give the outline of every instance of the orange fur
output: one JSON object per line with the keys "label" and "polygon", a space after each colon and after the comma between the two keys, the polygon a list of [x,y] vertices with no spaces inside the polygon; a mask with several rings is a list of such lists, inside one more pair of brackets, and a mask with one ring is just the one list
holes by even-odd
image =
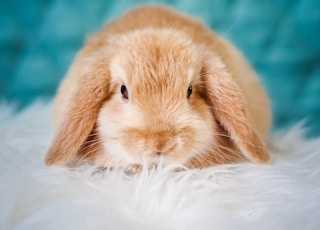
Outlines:
{"label": "orange fur", "polygon": [[[232,45],[215,34],[198,21],[189,17],[179,14],[168,8],[156,6],[145,6],[130,11],[118,19],[109,23],[101,30],[87,41],[84,47],[79,53],[59,89],[54,103],[54,117],[57,128],[57,133],[48,152],[45,162],[49,165],[68,165],[77,158],[90,160],[94,165],[116,167],[136,167],[145,161],[152,164],[162,159],[164,163],[176,163],[198,168],[206,167],[216,164],[242,161],[246,159],[258,163],[267,163],[269,157],[264,143],[269,129],[271,116],[267,97],[254,72],[241,55]],[[124,100],[120,92],[121,84],[127,87],[129,98]],[[186,92],[191,84],[193,89],[191,96],[187,99]]]}

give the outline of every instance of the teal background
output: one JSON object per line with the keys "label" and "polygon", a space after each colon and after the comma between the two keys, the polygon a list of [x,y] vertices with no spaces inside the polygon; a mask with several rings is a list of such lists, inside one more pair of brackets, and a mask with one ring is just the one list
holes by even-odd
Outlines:
{"label": "teal background", "polygon": [[222,35],[235,43],[248,59],[260,75],[263,83],[271,97],[274,116],[274,129],[286,127],[306,118],[306,125],[311,135],[320,135],[320,0],[209,0],[205,1],[196,0],[192,1],[180,0],[163,1],[87,0],[30,0],[26,1],[16,0],[0,0],[0,101],[4,100],[18,105],[22,109],[36,99],[51,99],[54,94],[60,80],[64,75],[76,52],[81,46],[86,36],[95,31],[107,21],[118,16],[124,11],[133,6],[144,3],[160,3],[170,5],[178,10],[199,18]]}

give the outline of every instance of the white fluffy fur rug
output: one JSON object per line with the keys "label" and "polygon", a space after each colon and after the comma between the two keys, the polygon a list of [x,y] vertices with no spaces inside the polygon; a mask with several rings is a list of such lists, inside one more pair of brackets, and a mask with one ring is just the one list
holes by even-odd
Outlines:
{"label": "white fluffy fur rug", "polygon": [[46,168],[43,164],[43,158],[52,136],[52,129],[50,123],[50,106],[38,103],[14,117],[9,105],[0,104],[0,229],[140,229],[272,229],[320,229],[320,139],[304,140],[300,125],[286,133],[274,135],[272,143],[273,163],[267,166],[256,165],[247,163],[232,165],[224,165],[203,170],[196,170],[173,173],[167,168],[151,172],[144,171],[141,175],[129,176],[119,171],[107,172],[96,172],[91,168],[72,170],[61,168]]}

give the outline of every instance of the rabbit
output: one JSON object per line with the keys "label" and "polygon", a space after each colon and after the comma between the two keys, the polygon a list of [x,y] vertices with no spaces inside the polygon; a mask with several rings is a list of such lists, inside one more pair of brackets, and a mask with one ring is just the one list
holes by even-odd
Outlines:
{"label": "rabbit", "polygon": [[87,39],[84,46],[79,52],[57,91],[53,107],[53,118],[56,129],[56,133],[45,158],[45,165],[66,166],[76,165],[86,162],[98,167],[125,168],[138,168],[144,165],[153,165],[161,162],[165,165],[176,164],[191,168],[203,168],[225,163],[251,162],[259,164],[267,164],[270,159],[266,144],[271,123],[271,115],[269,99],[256,74],[240,52],[229,42],[212,31],[197,19],[182,14],[166,6],[148,5],[131,9],[120,17],[108,23],[99,31]]}

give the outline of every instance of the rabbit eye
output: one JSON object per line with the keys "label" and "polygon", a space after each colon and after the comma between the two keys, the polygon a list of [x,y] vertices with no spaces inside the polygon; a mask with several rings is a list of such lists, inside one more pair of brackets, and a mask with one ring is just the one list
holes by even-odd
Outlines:
{"label": "rabbit eye", "polygon": [[189,98],[192,93],[192,85],[190,85],[187,90],[187,98]]}
{"label": "rabbit eye", "polygon": [[121,85],[121,86],[120,90],[122,95],[124,99],[128,99],[128,93],[127,89],[125,85]]}

